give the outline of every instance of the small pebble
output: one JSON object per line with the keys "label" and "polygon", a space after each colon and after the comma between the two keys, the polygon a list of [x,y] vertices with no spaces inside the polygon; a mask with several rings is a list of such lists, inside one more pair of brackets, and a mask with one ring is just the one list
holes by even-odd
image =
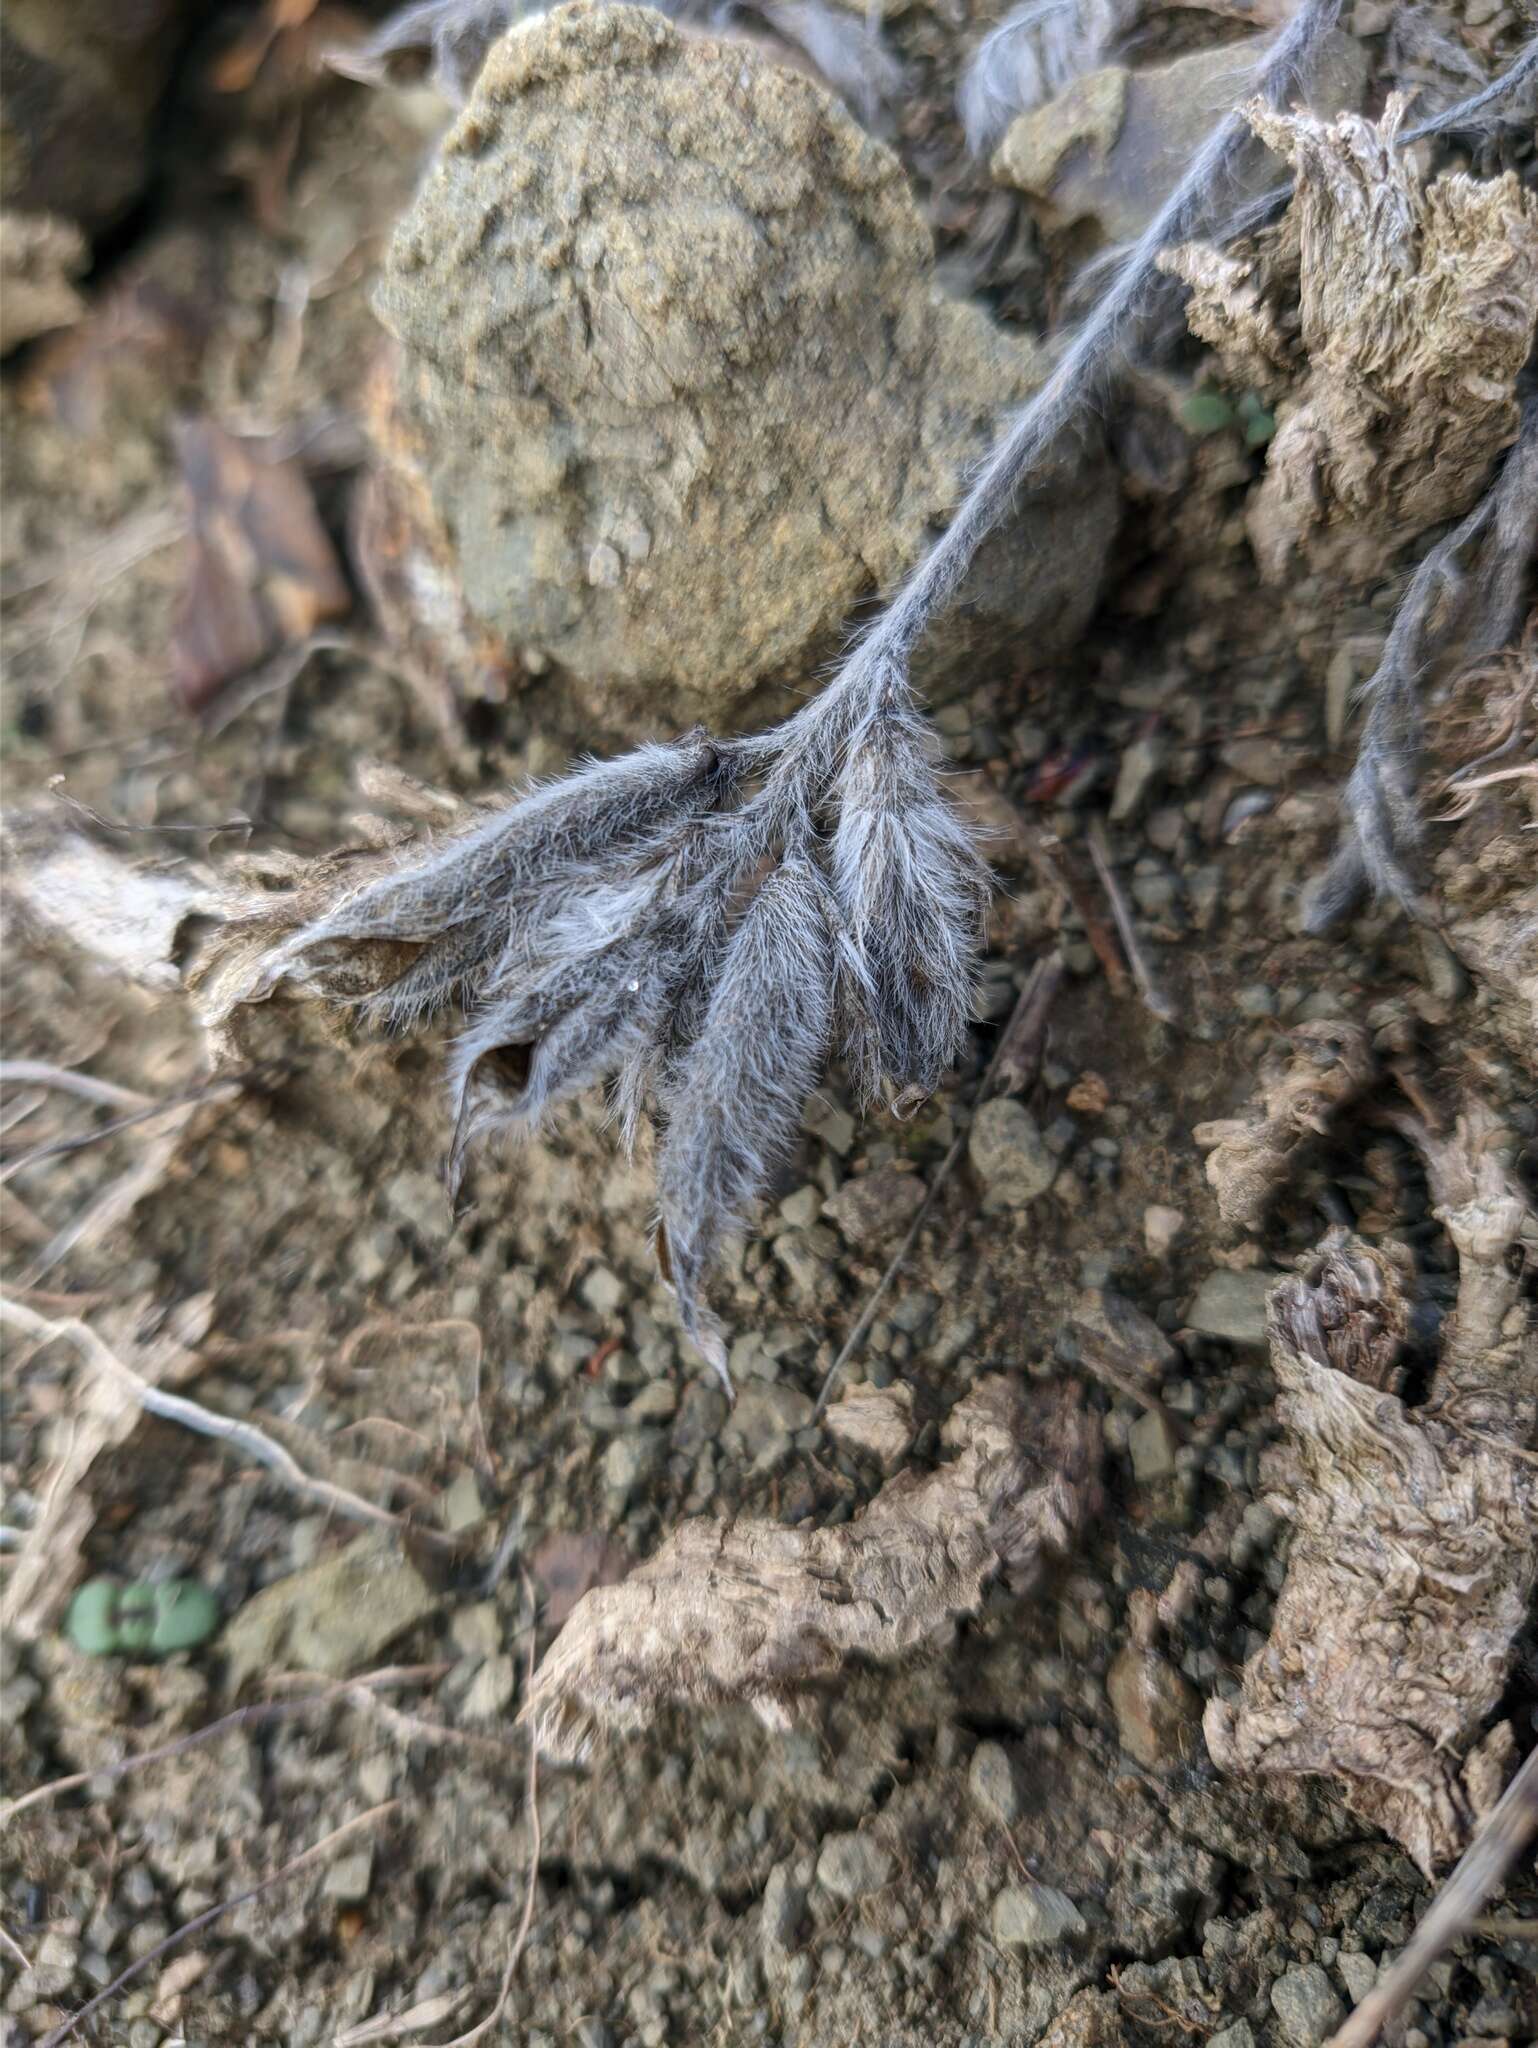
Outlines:
{"label": "small pebble", "polygon": [[836,1898],[847,1900],[863,1896],[884,1886],[892,1874],[894,1859],[890,1851],[877,1841],[862,1832],[833,1833],[823,1839],[816,1867],[817,1883]]}
{"label": "small pebble", "polygon": [[1299,2048],[1319,2048],[1346,2019],[1346,2007],[1323,1968],[1314,1962],[1287,1969],[1271,1986],[1270,2002],[1287,2040]]}
{"label": "small pebble", "polygon": [[971,1798],[983,1814],[1007,1828],[1018,1820],[1022,1809],[1019,1789],[1011,1761],[1005,1749],[997,1742],[983,1741],[974,1753],[968,1773],[968,1787]]}
{"label": "small pebble", "polygon": [[1052,1946],[1086,1932],[1086,1922],[1071,1898],[1053,1887],[1035,1884],[1006,1887],[995,1899],[990,1917],[994,1938],[1002,1948],[1032,1948]]}

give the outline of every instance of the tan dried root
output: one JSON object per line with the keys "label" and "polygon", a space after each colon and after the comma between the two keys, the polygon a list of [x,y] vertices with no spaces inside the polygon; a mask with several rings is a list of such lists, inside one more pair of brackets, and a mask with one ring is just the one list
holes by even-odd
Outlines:
{"label": "tan dried root", "polygon": [[1017,1588],[1032,1583],[1049,1557],[1067,1550],[1092,1503],[1097,1439],[1096,1427],[1070,1392],[1055,1397],[1049,1414],[1032,1414],[1021,1384],[1002,1375],[984,1378],[954,1409],[942,1432],[955,1457],[933,1474],[902,1473],[889,1481],[857,1521],[823,1529],[793,1529],[762,1521],[689,1520],[622,1584],[596,1588],[583,1597],[537,1673],[521,1716],[544,1751],[575,1760],[588,1755],[601,1735],[640,1730],[668,1703],[708,1706],[745,1701],[771,1726],[786,1726],[791,1697],[857,1657],[891,1660],[976,1610],[987,1583],[1003,1572]]}
{"label": "tan dried root", "polygon": [[1396,93],[1376,124],[1347,113],[1330,123],[1253,104],[1245,110],[1258,137],[1293,165],[1297,187],[1288,217],[1274,233],[1231,253],[1193,244],[1167,251],[1163,266],[1193,287],[1187,323],[1218,352],[1235,380],[1274,393],[1305,362],[1301,385],[1282,406],[1265,477],[1252,496],[1247,523],[1263,576],[1276,583],[1292,572],[1297,557],[1363,577],[1379,570],[1399,545],[1473,505],[1519,425],[1514,388],[1538,325],[1538,200],[1511,173],[1486,182],[1453,172],[1429,182],[1398,139],[1408,102]]}
{"label": "tan dried root", "polygon": [[1309,1022],[1290,1033],[1291,1052],[1269,1061],[1261,1070],[1261,1106],[1238,1118],[1215,1120],[1194,1127],[1196,1145],[1210,1153],[1205,1170],[1225,1222],[1249,1230],[1259,1226],[1271,1202],[1289,1178],[1297,1150],[1312,1136],[1325,1134],[1333,1117],[1361,1093],[1373,1076],[1374,1062],[1366,1032],[1343,1019]]}
{"label": "tan dried root", "polygon": [[1534,1240],[1535,1221],[1505,1167],[1502,1134],[1489,1112],[1474,1106],[1445,1140],[1405,1124],[1425,1154],[1438,1214],[1460,1254],[1459,1288],[1428,1402],[1411,1410],[1385,1388],[1384,1371],[1408,1316],[1401,1262],[1341,1231],[1326,1237],[1311,1275],[1283,1282],[1271,1296],[1270,1345],[1288,1443],[1264,1467],[1270,1504],[1294,1523],[1295,1536],[1268,1643],[1246,1666],[1239,1703],[1210,1702],[1204,1726],[1212,1757],[1225,1771],[1321,1774],[1342,1780],[1351,1809],[1395,1838],[1428,1874],[1460,1853],[1501,1792],[1515,1754],[1510,1724],[1485,1725],[1501,1697],[1538,1571],[1538,1462],[1530,1453],[1538,1410],[1538,1334],[1522,1301],[1518,1242]]}

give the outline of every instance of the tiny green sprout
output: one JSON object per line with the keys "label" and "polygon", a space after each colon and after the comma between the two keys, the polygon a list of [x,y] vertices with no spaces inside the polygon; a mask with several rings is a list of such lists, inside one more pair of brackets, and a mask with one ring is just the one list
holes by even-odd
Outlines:
{"label": "tiny green sprout", "polygon": [[83,1654],[100,1657],[118,1654],[142,1658],[157,1658],[201,1646],[213,1633],[219,1623],[219,1602],[207,1589],[190,1580],[124,1583],[105,1575],[85,1582],[73,1597],[65,1622],[66,1635]]}
{"label": "tiny green sprout", "polygon": [[1236,412],[1243,429],[1243,436],[1246,448],[1253,450],[1266,445],[1275,433],[1276,424],[1274,415],[1255,391],[1248,391],[1239,399]]}
{"label": "tiny green sprout", "polygon": [[1179,417],[1188,432],[1203,438],[1233,425],[1234,409],[1228,399],[1215,390],[1203,389],[1191,393],[1183,402],[1179,410]]}

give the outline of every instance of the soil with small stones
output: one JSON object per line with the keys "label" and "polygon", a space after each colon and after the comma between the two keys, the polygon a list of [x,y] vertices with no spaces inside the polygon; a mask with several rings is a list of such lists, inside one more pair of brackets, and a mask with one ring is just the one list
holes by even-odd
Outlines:
{"label": "soil with small stones", "polygon": [[[649,1162],[627,1163],[593,1105],[510,1161],[476,1166],[471,1214],[453,1227],[438,1175],[447,1136],[435,1043],[338,1038],[297,1005],[263,1014],[261,1084],[197,1109],[129,1215],[39,1272],[54,1235],[146,1156],[137,1127],[24,1165],[2,1188],[7,1282],[47,1315],[77,1306],[125,1351],[179,1340],[178,1390],[277,1435],[316,1470],[456,1539],[370,1535],[200,1435],[142,1420],[90,1464],[76,1554],[61,1556],[45,1626],[0,1648],[6,1794],[92,1774],[6,1827],[0,2041],[34,2042],[182,1926],[372,1809],[386,1808],[339,1850],[155,1957],[81,2031],[97,2042],[316,2045],[454,2038],[490,2011],[535,1878],[525,1948],[494,2042],[652,2048],[668,2043],[1057,2043],[1312,2048],[1406,1941],[1428,1888],[1322,1784],[1261,1791],[1213,1771],[1199,1717],[1264,1640],[1288,1537],[1255,1488],[1273,1397],[1253,1289],[1224,1337],[1197,1328],[1203,1283],[1287,1266],[1337,1220],[1411,1243],[1431,1309],[1449,1300],[1454,1262],[1407,1146],[1346,1122],[1249,1239],[1222,1230],[1191,1129],[1250,1100],[1261,1059],[1289,1024],[1342,1015],[1394,1033],[1447,1096],[1477,1086],[1538,1166],[1534,1089],[1480,979],[1394,914],[1371,912],[1327,940],[1301,934],[1300,891],[1327,856],[1351,742],[1330,715],[1340,679],[1369,671],[1399,586],[1355,598],[1318,583],[1258,594],[1240,517],[1261,461],[1231,435],[1157,450],[1129,401],[1122,446],[1129,504],[1112,594],[1076,655],[1047,673],[989,672],[937,714],[958,789],[992,828],[1001,881],[971,1062],[913,1122],[860,1117],[831,1076],[776,1203],[719,1290],[740,1397],[733,1411],[681,1340],[652,1255]],[[172,420],[191,412],[302,451],[322,516],[340,538],[362,458],[353,424],[379,242],[408,196],[432,127],[422,96],[330,84],[290,111],[190,97],[156,206],[94,286],[90,321],[11,360],[1,392],[9,800],[57,790],[115,821],[133,851],[316,850],[346,837],[365,758],[478,797],[614,737],[576,724],[558,677],[514,677],[458,702],[367,633],[189,717],[171,693],[169,648],[185,571]],[[1030,1155],[1001,1203],[967,1158],[941,1192],[846,1384],[912,1388],[917,1464],[935,1460],[943,1417],[985,1370],[1080,1381],[1103,1421],[1106,1506],[1077,1555],[1026,1601],[999,1590],[947,1640],[899,1668],[852,1669],[779,1734],[739,1708],[668,1720],[577,1770],[529,1769],[513,1723],[528,1671],[584,1583],[619,1574],[687,1514],[837,1523],[860,1510],[883,1475],[813,1418],[819,1384],[954,1137],[1032,962],[1053,946],[1067,961],[1042,1070],[1001,1137]],[[8,946],[6,1054],[81,1069],[160,1099],[201,1080],[197,1033],[177,998],[136,992],[18,930]],[[2,1519],[22,1533],[42,1518],[85,1411],[86,1371],[66,1344],[8,1346]],[[159,1664],[82,1656],[60,1632],[76,1578],[196,1579],[217,1594],[229,1633]],[[1413,2048],[1533,2038],[1538,1945],[1520,1931],[1470,1937],[1430,1973],[1408,2018]],[[955,32],[926,11],[904,31],[923,80],[898,139],[953,258],[976,225],[940,88],[955,71]],[[1129,986],[1113,990],[1059,872],[1109,927],[1084,834],[1097,816],[1166,1022]],[[1140,1310],[1148,1404],[1099,1381],[1069,1330],[1106,1290]],[[409,1667],[396,1684],[295,1705],[335,1679],[294,1677],[296,1639],[253,1629],[263,1591],[314,1574],[308,1671]],[[1036,318],[1052,262],[1018,207],[979,260],[996,311]],[[7,1153],[97,1128],[110,1113],[15,1083]],[[241,1703],[265,1710],[213,1740],[116,1776],[123,1758],[195,1732]],[[1128,1610],[1164,1595],[1152,1643],[1133,1637]],[[362,1542],[357,1572],[323,1569]]]}

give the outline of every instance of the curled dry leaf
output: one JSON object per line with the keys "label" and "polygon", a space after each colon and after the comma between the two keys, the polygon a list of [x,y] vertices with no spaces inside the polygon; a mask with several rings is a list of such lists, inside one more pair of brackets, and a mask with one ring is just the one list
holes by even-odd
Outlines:
{"label": "curled dry leaf", "polygon": [[858,1520],[822,1529],[787,1528],[764,1521],[689,1520],[620,1585],[595,1589],[580,1602],[537,1673],[521,1716],[543,1749],[574,1760],[588,1755],[601,1735],[639,1731],[669,1704],[706,1707],[735,1702],[750,1703],[770,1726],[785,1726],[792,1697],[857,1657],[891,1659],[924,1643],[976,1608],[987,1584],[1003,1572],[1017,1588],[1032,1583],[1050,1557],[1067,1550],[1092,1503],[1098,1433],[1070,1393],[1054,1395],[1049,1414],[1032,1415],[1020,1383],[994,1375],[981,1381],[953,1411],[942,1434],[955,1456],[932,1474],[902,1473],[887,1483]]}
{"label": "curled dry leaf", "polygon": [[323,621],[347,613],[352,596],[298,463],[265,457],[259,443],[237,437],[208,419],[180,423],[175,438],[192,509],[192,546],[188,582],[174,639],[176,682],[189,709],[199,709],[225,681],[245,671],[276,649],[303,641]]}
{"label": "curled dry leaf", "polygon": [[1534,1221],[1504,1163],[1503,1135],[1488,1112],[1473,1107],[1444,1141],[1406,1124],[1425,1154],[1437,1213],[1460,1255],[1459,1291],[1427,1402],[1411,1409],[1384,1385],[1408,1313],[1403,1264],[1341,1231],[1330,1233],[1309,1276],[1283,1282],[1271,1296],[1270,1343],[1287,1443],[1264,1468],[1270,1504],[1294,1523],[1295,1535],[1268,1642],[1247,1665],[1238,1702],[1210,1702],[1204,1724],[1213,1759],[1228,1772],[1323,1774],[1341,1781],[1352,1809],[1396,1838],[1427,1874],[1459,1854],[1501,1790],[1516,1750],[1509,1724],[1487,1725],[1501,1698],[1538,1573],[1538,1469],[1531,1452],[1538,1411],[1538,1337],[1522,1298],[1518,1241],[1538,1242]]}
{"label": "curled dry leaf", "polygon": [[1296,1151],[1312,1136],[1325,1134],[1333,1117],[1362,1091],[1373,1075],[1373,1059],[1366,1032],[1346,1020],[1320,1020],[1300,1026],[1290,1034],[1290,1051],[1261,1068],[1261,1105],[1241,1117],[1207,1122],[1194,1127],[1195,1143],[1209,1152],[1205,1170],[1225,1222],[1246,1229],[1256,1228],[1290,1174]]}
{"label": "curled dry leaf", "polygon": [[1376,124],[1349,113],[1329,123],[1252,104],[1246,111],[1257,136],[1294,166],[1297,187],[1289,216],[1268,242],[1228,256],[1198,245],[1165,252],[1164,266],[1193,286],[1189,325],[1229,363],[1235,379],[1271,390],[1300,355],[1307,362],[1300,387],[1282,407],[1264,479],[1252,496],[1247,523],[1263,575],[1277,583],[1291,573],[1299,555],[1315,566],[1346,556],[1351,574],[1375,574],[1400,544],[1471,507],[1518,426],[1515,383],[1531,349],[1538,316],[1538,200],[1511,174],[1484,181],[1453,172],[1429,182],[1398,140],[1408,101],[1396,93]]}

